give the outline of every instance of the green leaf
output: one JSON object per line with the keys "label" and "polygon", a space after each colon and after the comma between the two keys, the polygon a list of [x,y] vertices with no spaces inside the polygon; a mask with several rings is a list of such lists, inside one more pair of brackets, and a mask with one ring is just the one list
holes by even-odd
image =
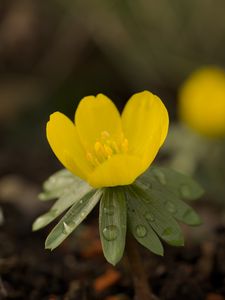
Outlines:
{"label": "green leaf", "polygon": [[161,206],[163,207],[173,216],[179,221],[183,222],[183,223],[191,226],[195,226],[199,225],[203,222],[202,221],[198,214],[187,204],[183,201],[178,198],[176,194],[166,190],[162,188],[161,190],[157,190],[151,189],[149,188],[146,192],[152,199],[152,197],[156,199],[159,201]]}
{"label": "green leaf", "polygon": [[[200,225],[202,222],[200,218],[196,212],[187,204],[181,200],[183,198],[189,200],[194,199],[201,195],[203,192],[202,188],[193,180],[187,176],[176,172],[172,170],[164,168],[152,167],[137,180],[135,184],[136,184],[143,189],[148,193],[150,197],[154,198],[169,212],[178,220],[186,224],[194,226],[196,225]],[[183,194],[184,190],[186,192]]]}
{"label": "green leaf", "polygon": [[45,201],[61,197],[69,193],[71,193],[71,189],[73,190],[80,186],[80,185],[84,183],[84,181],[67,170],[66,169],[62,169],[49,177],[44,183],[43,186],[43,192],[39,195],[39,199],[43,201]]}
{"label": "green leaf", "polygon": [[184,240],[182,232],[180,227],[171,215],[166,209],[165,211],[165,206],[160,203],[157,198],[156,198],[151,195],[146,191],[135,185],[132,185],[131,188],[133,196],[138,203],[142,209],[142,218],[147,219],[151,226],[154,230],[159,236],[161,238],[169,244],[175,246],[184,246]]}
{"label": "green leaf", "polygon": [[126,201],[124,193],[122,188],[105,188],[100,204],[99,221],[99,229],[102,246],[104,255],[107,261],[115,266],[119,262],[123,255],[124,250],[125,246],[126,234],[127,214]]}
{"label": "green leaf", "polygon": [[153,222],[152,216],[148,211],[148,209],[145,204],[134,191],[132,188],[127,188],[126,193],[128,212],[128,227],[131,232],[137,241],[148,249],[154,253],[158,255],[163,255],[163,247],[161,242],[157,235],[151,226],[151,219]]}
{"label": "green leaf", "polygon": [[98,202],[102,194],[102,190],[92,190],[87,194],[78,202],[73,205],[53,229],[48,236],[45,243],[45,248],[53,250],[54,249],[60,245],[71,233],[86,217],[88,215]]}
{"label": "green leaf", "polygon": [[67,192],[63,191],[61,196],[54,204],[48,212],[38,217],[33,224],[32,229],[34,231],[38,230],[46,226],[71,206],[74,204],[78,203],[82,197],[93,189],[90,185],[89,185],[84,181],[80,180],[75,182],[70,183],[70,186],[67,186],[66,191]]}
{"label": "green leaf", "polygon": [[151,166],[143,175],[138,178],[137,182],[153,188],[153,189],[160,190],[163,188],[174,193],[179,197],[184,200],[194,200],[202,196],[203,190],[197,182],[190,178],[190,177],[175,171],[168,168]]}

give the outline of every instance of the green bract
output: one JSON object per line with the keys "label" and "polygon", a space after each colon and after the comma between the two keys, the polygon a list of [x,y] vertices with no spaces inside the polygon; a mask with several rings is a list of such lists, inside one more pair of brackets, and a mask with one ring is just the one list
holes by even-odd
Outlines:
{"label": "green bract", "polygon": [[100,200],[99,223],[99,231],[104,254],[107,261],[114,265],[122,258],[125,246],[126,236],[126,231],[129,230],[138,242],[156,254],[163,255],[163,247],[161,241],[162,240],[173,246],[182,246],[184,243],[183,235],[177,221],[193,226],[198,225],[202,222],[196,212],[186,203],[182,200],[193,200],[199,198],[203,192],[202,188],[194,181],[186,176],[169,169],[160,167],[151,167],[131,185],[98,189],[94,189],[85,182],[64,169],[51,176],[44,184],[44,191],[40,195],[40,199],[44,201],[57,198],[57,200],[49,211],[37,218],[33,225],[33,230],[37,230],[47,225],[64,212],[67,211],[60,221],[51,231],[46,240],[45,247],[52,250],[59,246],[63,241],[86,217]]}

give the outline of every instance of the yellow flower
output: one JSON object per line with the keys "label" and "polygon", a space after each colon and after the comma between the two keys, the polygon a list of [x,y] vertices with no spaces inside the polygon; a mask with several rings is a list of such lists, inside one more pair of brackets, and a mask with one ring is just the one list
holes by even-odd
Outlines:
{"label": "yellow flower", "polygon": [[165,140],[167,134],[169,121],[167,111],[160,98],[147,91],[132,95],[121,116],[112,101],[103,94],[99,94],[95,97],[91,96],[84,97],[79,104],[75,114],[75,123],[69,120],[66,116],[59,112],[55,112],[50,116],[50,120],[47,124],[47,138],[51,147],[55,154],[64,166],[74,174],[85,180],[92,186],[96,188],[131,184],[135,179],[147,169],[154,159],[159,149]]}
{"label": "yellow flower", "polygon": [[218,137],[225,136],[225,72],[218,68],[214,67],[210,67],[206,68],[203,68],[193,73],[182,86],[180,91],[178,112],[181,120],[198,133],[211,137]]}

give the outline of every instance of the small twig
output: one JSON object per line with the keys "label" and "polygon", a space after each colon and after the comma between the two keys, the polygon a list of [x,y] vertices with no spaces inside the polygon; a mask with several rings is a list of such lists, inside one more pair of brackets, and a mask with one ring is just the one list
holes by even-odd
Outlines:
{"label": "small twig", "polygon": [[126,252],[129,262],[131,268],[131,272],[133,277],[133,281],[135,290],[135,300],[156,300],[157,298],[153,294],[147,278],[146,273],[144,269],[143,263],[142,263],[138,247],[138,243],[135,241],[131,235],[128,235],[126,246]]}

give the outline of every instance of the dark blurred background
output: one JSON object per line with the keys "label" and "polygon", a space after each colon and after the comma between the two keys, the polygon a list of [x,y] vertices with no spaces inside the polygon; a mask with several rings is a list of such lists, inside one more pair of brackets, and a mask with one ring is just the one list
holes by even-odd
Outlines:
{"label": "dark blurred background", "polygon": [[19,187],[24,184],[23,180],[36,185],[36,190],[40,189],[40,184],[47,176],[60,167],[47,143],[45,135],[45,125],[51,112],[59,110],[72,118],[78,102],[84,96],[101,92],[109,96],[121,110],[126,102],[133,93],[147,89],[159,95],[169,109],[171,119],[176,119],[176,99],[179,86],[192,71],[203,65],[215,65],[225,68],[225,24],[224,20],[225,4],[224,0],[189,0],[185,1],[173,0],[138,0],[134,1],[106,0],[47,0],[43,1],[31,0],[1,0],[0,5],[0,177],[0,197],[14,198],[13,187],[20,180]]}
{"label": "dark blurred background", "polygon": [[175,116],[177,88],[191,71],[202,65],[215,64],[225,67],[225,24],[224,20],[225,4],[224,0],[189,0],[185,1],[175,0],[138,0],[134,1],[108,0],[47,0],[43,1],[31,0],[1,0],[0,5],[0,168],[0,175],[13,173],[20,174],[39,183],[59,165],[48,147],[45,136],[45,125],[51,112],[59,110],[72,117],[77,103],[83,96],[103,92],[112,98],[121,110],[130,95],[146,88],[159,95],[168,107],[172,118]]}

